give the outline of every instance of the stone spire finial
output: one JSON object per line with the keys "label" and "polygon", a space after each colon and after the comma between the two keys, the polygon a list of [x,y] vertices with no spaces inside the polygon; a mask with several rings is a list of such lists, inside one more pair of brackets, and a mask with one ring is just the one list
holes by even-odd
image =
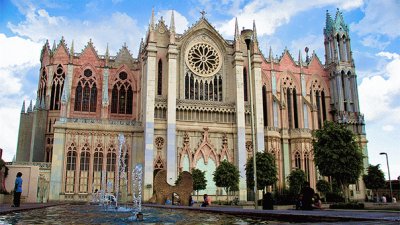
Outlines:
{"label": "stone spire finial", "polygon": [[151,21],[150,24],[150,31],[154,31],[155,27],[155,21],[154,10],[154,6],[152,9]]}
{"label": "stone spire finial", "polygon": [[253,20],[253,42],[258,42],[257,37],[256,27],[255,20]]}
{"label": "stone spire finial", "polygon": [[235,21],[235,40],[239,39],[240,37],[238,25],[238,21],[236,16]]}
{"label": "stone spire finial", "polygon": [[272,63],[273,57],[273,55],[271,45],[269,48],[269,59]]}
{"label": "stone spire finial", "polygon": [[237,18],[235,18],[235,32],[234,37],[235,45],[235,49],[236,51],[240,51],[240,36],[239,31]]}
{"label": "stone spire finial", "polygon": [[171,34],[172,32],[175,33],[175,29],[174,14],[174,10],[172,10],[171,15],[170,28]]}
{"label": "stone spire finial", "polygon": [[304,66],[303,65],[302,61],[302,57],[301,50],[299,50],[298,61],[300,67]]}
{"label": "stone spire finial", "polygon": [[32,100],[30,100],[30,103],[28,107],[27,112],[28,113],[32,112],[33,108],[32,110]]}
{"label": "stone spire finial", "polygon": [[105,66],[108,67],[109,61],[109,49],[108,44],[107,42],[105,57]]}
{"label": "stone spire finial", "polygon": [[24,100],[22,105],[21,112],[21,113],[25,113],[25,100]]}
{"label": "stone spire finial", "polygon": [[69,63],[72,63],[73,62],[74,52],[74,42],[72,39],[71,49],[70,47],[70,52]]}
{"label": "stone spire finial", "polygon": [[55,40],[53,41],[52,52],[54,53],[56,49],[56,44]]}

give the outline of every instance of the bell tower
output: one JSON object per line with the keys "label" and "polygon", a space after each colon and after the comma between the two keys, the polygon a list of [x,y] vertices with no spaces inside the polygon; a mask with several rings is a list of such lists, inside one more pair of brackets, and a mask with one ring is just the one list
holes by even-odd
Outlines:
{"label": "bell tower", "polygon": [[325,61],[325,65],[328,71],[329,71],[330,83],[332,116],[336,122],[348,124],[352,126],[353,130],[356,134],[365,134],[363,114],[360,113],[357,85],[357,78],[351,49],[350,36],[348,25],[344,21],[342,13],[337,8],[335,19],[332,18],[328,11],[326,13],[326,25],[324,29]]}

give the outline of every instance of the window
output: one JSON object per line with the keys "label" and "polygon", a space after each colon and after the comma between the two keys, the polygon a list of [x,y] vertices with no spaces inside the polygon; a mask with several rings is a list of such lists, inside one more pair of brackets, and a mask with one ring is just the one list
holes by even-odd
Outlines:
{"label": "window", "polygon": [[243,68],[243,83],[244,97],[244,101],[248,101],[248,89],[247,82],[248,84],[247,80],[248,82],[247,77],[247,72],[246,68]]}
{"label": "window", "polygon": [[133,110],[133,91],[132,86],[128,80],[127,79],[127,73],[122,71],[119,75],[119,79],[117,79],[117,81],[113,86],[111,100],[111,113],[120,114],[132,114]]}
{"label": "window", "polygon": [[214,78],[206,78],[196,77],[189,72],[185,76],[185,99],[189,99],[203,101],[222,101],[222,87],[223,83],[221,75],[215,75]]}
{"label": "window", "polygon": [[157,85],[157,95],[162,95],[162,63],[161,58],[158,63],[158,70]]}
{"label": "window", "polygon": [[51,91],[50,106],[50,110],[60,110],[61,104],[61,96],[63,89],[65,74],[63,69],[61,65],[58,65],[56,72],[54,74],[53,78]]}
{"label": "window", "polygon": [[74,109],[75,111],[92,112],[96,112],[97,100],[97,89],[95,79],[93,75],[92,77],[92,72],[90,69],[86,69],[80,79],[76,88],[75,95],[75,102]]}
{"label": "window", "polygon": [[267,94],[266,87],[267,86],[263,85],[262,89],[262,93],[263,109],[263,113],[264,125],[265,127],[268,126],[268,116],[267,99]]}
{"label": "window", "polygon": [[301,161],[300,154],[301,153],[297,152],[295,154],[295,167],[299,169],[301,169]]}

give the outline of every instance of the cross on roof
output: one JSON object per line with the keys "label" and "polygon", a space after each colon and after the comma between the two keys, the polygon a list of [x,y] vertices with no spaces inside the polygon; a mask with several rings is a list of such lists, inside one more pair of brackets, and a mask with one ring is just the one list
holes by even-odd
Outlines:
{"label": "cross on roof", "polygon": [[202,18],[204,18],[206,13],[203,9],[201,12],[200,10],[200,14],[202,15]]}

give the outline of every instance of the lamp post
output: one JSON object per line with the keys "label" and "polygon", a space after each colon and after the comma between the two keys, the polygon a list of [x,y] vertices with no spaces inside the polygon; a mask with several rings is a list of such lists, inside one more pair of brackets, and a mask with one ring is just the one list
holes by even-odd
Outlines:
{"label": "lamp post", "polygon": [[247,48],[248,70],[249,83],[250,83],[249,87],[250,95],[249,104],[250,102],[250,106],[251,128],[252,145],[253,153],[253,169],[254,185],[255,205],[255,209],[259,208],[258,207],[258,201],[257,182],[257,178],[256,159],[256,155],[257,151],[256,144],[255,132],[254,117],[254,111],[253,100],[254,102],[253,93],[253,79],[251,71],[250,49],[250,46],[252,39],[251,39],[253,31],[251,30],[247,30],[247,29],[242,31],[242,34],[244,34],[245,41]]}
{"label": "lamp post", "polygon": [[389,181],[390,189],[390,199],[394,198],[393,197],[392,190],[392,185],[390,175],[390,171],[389,166],[388,157],[387,153],[383,152],[381,152],[380,155],[385,155],[386,157],[387,166],[388,172]]}

